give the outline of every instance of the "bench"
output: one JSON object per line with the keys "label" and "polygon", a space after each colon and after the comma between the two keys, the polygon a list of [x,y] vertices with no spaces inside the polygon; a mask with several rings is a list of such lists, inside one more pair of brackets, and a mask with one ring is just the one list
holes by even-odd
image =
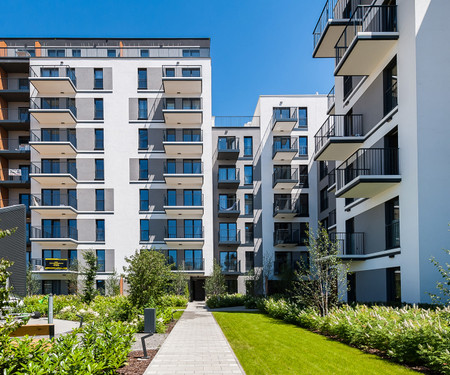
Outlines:
{"label": "bench", "polygon": [[38,336],[49,335],[50,338],[53,338],[55,333],[55,328],[54,324],[40,324],[38,325],[25,325],[20,327],[14,331],[10,333],[11,338],[12,337],[18,337],[27,335],[30,336]]}

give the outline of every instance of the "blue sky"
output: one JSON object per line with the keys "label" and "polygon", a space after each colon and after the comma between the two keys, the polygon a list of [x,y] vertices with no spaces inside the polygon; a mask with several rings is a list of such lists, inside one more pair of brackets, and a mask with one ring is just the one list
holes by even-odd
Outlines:
{"label": "blue sky", "polygon": [[258,95],[281,94],[327,94],[333,84],[333,59],[312,59],[312,32],[326,0],[145,0],[52,0],[2,0],[2,8],[6,12],[0,24],[0,37],[211,37],[211,51],[213,75],[213,115],[252,115]]}

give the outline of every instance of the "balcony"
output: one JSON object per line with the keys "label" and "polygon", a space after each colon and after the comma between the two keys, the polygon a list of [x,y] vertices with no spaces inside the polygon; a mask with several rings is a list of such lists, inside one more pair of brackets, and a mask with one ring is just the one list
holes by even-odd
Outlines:
{"label": "balcony", "polygon": [[327,105],[328,103],[327,110],[327,114],[330,115],[334,115],[335,113],[335,86],[333,86],[333,87],[330,91],[327,96]]}
{"label": "balcony", "polygon": [[330,115],[315,136],[315,160],[344,160],[357,150],[362,144],[364,139],[363,134],[363,120],[362,115]]}
{"label": "balcony", "polygon": [[400,247],[400,223],[397,219],[397,221],[394,221],[386,226],[385,230],[386,240],[386,250],[394,249]]}
{"label": "balcony", "polygon": [[41,163],[31,164],[31,170],[30,177],[43,186],[58,187],[76,187],[77,183],[77,169],[75,163],[69,163],[65,161],[53,161],[50,163],[45,162]]}
{"label": "balcony", "polygon": [[336,171],[334,167],[328,174],[328,192],[332,192],[336,190]]}
{"label": "balcony", "polygon": [[399,36],[397,25],[397,7],[394,5],[370,5],[366,6],[358,6],[346,26],[335,46],[336,52],[336,61],[335,76],[366,76],[371,74],[382,59],[386,56],[396,43]]}
{"label": "balcony", "polygon": [[275,168],[273,174],[273,189],[286,190],[291,190],[299,183],[298,176],[298,170],[293,168],[285,169]]}
{"label": "balcony", "polygon": [[173,204],[169,204],[167,197],[166,196],[163,208],[167,216],[176,218],[180,217],[187,218],[198,218],[203,216],[204,211],[203,194],[198,202],[193,201],[189,206],[186,202],[182,205]]}
{"label": "balcony", "polygon": [[340,166],[337,169],[337,189],[335,195],[340,198],[370,198],[394,186],[400,182],[398,149],[394,148],[372,148],[366,149],[364,148],[357,151]]}
{"label": "balcony", "polygon": [[274,110],[271,120],[271,128],[274,133],[290,133],[298,121],[297,108],[287,108],[281,111],[279,110]]}
{"label": "balcony", "polygon": [[171,130],[165,130],[164,132],[163,145],[166,155],[170,157],[180,157],[181,155],[186,156],[197,157],[201,157],[203,150],[203,144],[202,131],[199,129],[173,129]]}
{"label": "balcony", "polygon": [[53,124],[76,124],[77,120],[77,111],[74,99],[64,98],[35,98],[30,101],[30,113],[39,123],[44,125]]}
{"label": "balcony", "polygon": [[228,275],[233,275],[240,274],[241,272],[241,261],[240,261],[236,259],[230,259],[226,260],[226,259],[220,262],[220,264],[221,270],[223,274]]}
{"label": "balcony", "polygon": [[31,227],[31,234],[30,238],[33,243],[36,243],[47,248],[52,248],[57,249],[63,246],[66,248],[76,248],[78,240],[78,232],[76,228],[72,227],[61,227],[57,227],[49,228],[35,227]]}
{"label": "balcony", "polygon": [[234,190],[238,188],[240,183],[240,172],[239,168],[219,168],[218,175],[218,188],[221,189],[234,189]]}
{"label": "balcony", "polygon": [[220,229],[218,233],[218,242],[219,246],[238,246],[241,244],[240,235],[240,230],[232,229]]}
{"label": "balcony", "polygon": [[14,130],[14,131],[19,130],[29,130],[30,126],[30,121],[29,108],[25,107],[14,109],[4,108],[0,108],[0,124],[4,129],[9,131]]}
{"label": "balcony", "polygon": [[24,138],[18,139],[0,138],[0,156],[10,160],[26,160],[30,159],[30,148],[29,141],[25,136]]}
{"label": "balcony", "polygon": [[76,218],[78,213],[77,208],[77,197],[74,195],[63,194],[43,196],[39,194],[31,195],[31,207],[32,211],[37,213],[41,215],[41,217],[51,219],[62,219],[60,218],[69,219]]}
{"label": "balcony", "polygon": [[203,163],[199,161],[197,162],[176,161],[164,164],[164,174],[163,176],[167,186],[171,186],[196,187],[201,187],[203,184]]}
{"label": "balcony", "polygon": [[218,138],[217,147],[217,160],[237,160],[239,156],[240,151],[239,146],[239,139],[234,136],[222,137],[224,136]]}
{"label": "balcony", "polygon": [[273,217],[281,219],[290,219],[298,215],[298,202],[296,198],[275,198],[273,206]]}
{"label": "balcony", "polygon": [[6,169],[0,169],[0,186],[7,188],[25,188],[30,187],[30,182],[29,173],[28,169],[18,169],[8,168],[10,169],[4,168]]}
{"label": "balcony", "polygon": [[165,98],[163,102],[163,114],[166,125],[175,126],[201,126],[203,121],[202,98]]}
{"label": "balcony", "polygon": [[57,65],[53,66],[34,66],[30,67],[30,82],[36,89],[40,95],[46,96],[61,95],[59,94],[68,95],[73,95],[77,92],[76,85],[76,80],[75,69],[65,65]]}
{"label": "balcony", "polygon": [[234,198],[229,198],[225,200],[220,200],[220,198],[219,197],[218,210],[218,217],[234,218],[238,217],[240,214],[240,203],[238,199]]}
{"label": "balcony", "polygon": [[0,78],[0,95],[5,101],[10,102],[28,102],[30,94],[30,90],[29,85],[28,78]]}
{"label": "balcony", "polygon": [[201,66],[190,66],[175,65],[171,66],[163,66],[162,71],[162,79],[164,91],[165,93],[170,95],[175,94],[196,94],[198,95],[202,93],[202,71]]}
{"label": "balcony", "polygon": [[274,246],[277,247],[292,247],[299,246],[300,241],[299,232],[298,230],[284,229],[275,229],[274,234]]}
{"label": "balcony", "polygon": [[69,132],[69,129],[54,129],[51,133],[43,131],[45,130],[31,132],[31,139],[30,146],[38,152],[39,154],[47,156],[64,157],[76,157],[77,153],[76,145],[77,146],[76,134]]}
{"label": "balcony", "polygon": [[364,233],[362,232],[347,233],[343,232],[330,232],[330,241],[336,243],[339,252],[345,259],[350,259],[354,256],[361,256],[365,254],[364,247]]}
{"label": "balcony", "polygon": [[291,161],[296,156],[299,151],[298,146],[298,139],[293,137],[274,137],[273,143],[273,147],[272,158],[274,162],[287,161]]}
{"label": "balcony", "polygon": [[204,232],[203,227],[189,226],[178,226],[166,228],[166,231],[164,241],[170,249],[202,249],[204,242]]}
{"label": "balcony", "polygon": [[48,258],[44,259],[40,258],[32,258],[31,263],[33,272],[40,273],[54,274],[55,273],[62,273],[66,274],[71,273],[77,273],[78,271],[70,269],[71,266],[70,259],[58,258]]}

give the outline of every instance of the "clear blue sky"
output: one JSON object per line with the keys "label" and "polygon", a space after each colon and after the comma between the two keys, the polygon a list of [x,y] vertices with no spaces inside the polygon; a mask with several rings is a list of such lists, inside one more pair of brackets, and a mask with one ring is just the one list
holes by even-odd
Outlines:
{"label": "clear blue sky", "polygon": [[0,37],[35,37],[211,37],[213,104],[213,115],[252,115],[258,95],[281,94],[327,94],[333,84],[333,59],[312,59],[312,32],[326,0],[119,0],[2,0],[3,17],[0,26]]}

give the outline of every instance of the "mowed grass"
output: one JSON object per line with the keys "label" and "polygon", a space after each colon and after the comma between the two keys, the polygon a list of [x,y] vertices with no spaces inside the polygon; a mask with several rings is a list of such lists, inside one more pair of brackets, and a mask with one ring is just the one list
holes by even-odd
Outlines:
{"label": "mowed grass", "polygon": [[269,375],[278,374],[302,374],[326,375],[337,374],[347,375],[388,374],[397,375],[418,373],[380,358],[374,355],[367,354],[359,350],[296,326],[279,321],[260,313],[214,312],[214,316],[229,342],[245,371],[247,375],[258,374],[265,374]]}

